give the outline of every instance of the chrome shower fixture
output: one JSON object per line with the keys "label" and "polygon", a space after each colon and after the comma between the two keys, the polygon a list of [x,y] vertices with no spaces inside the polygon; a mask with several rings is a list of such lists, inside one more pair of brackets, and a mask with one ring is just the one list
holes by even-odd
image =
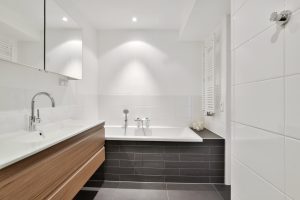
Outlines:
{"label": "chrome shower fixture", "polygon": [[286,10],[282,11],[282,12],[278,14],[277,12],[273,12],[270,17],[270,21],[276,22],[278,25],[283,26],[288,23],[291,17],[292,13],[290,10]]}

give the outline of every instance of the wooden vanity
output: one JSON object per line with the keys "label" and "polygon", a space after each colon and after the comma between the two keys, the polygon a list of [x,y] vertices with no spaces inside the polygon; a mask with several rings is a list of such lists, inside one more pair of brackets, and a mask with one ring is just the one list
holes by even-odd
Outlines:
{"label": "wooden vanity", "polygon": [[51,147],[16,163],[0,170],[0,199],[15,200],[51,199],[64,200],[72,199],[84,185],[93,174],[101,165],[105,159],[105,147],[104,149],[105,136],[104,123],[103,123],[73,137]]}

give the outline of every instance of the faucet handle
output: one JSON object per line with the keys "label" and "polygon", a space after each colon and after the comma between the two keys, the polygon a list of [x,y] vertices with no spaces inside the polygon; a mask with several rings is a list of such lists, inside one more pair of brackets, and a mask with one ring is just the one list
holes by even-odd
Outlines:
{"label": "faucet handle", "polygon": [[137,122],[137,128],[140,128],[142,121],[138,116],[134,121]]}
{"label": "faucet handle", "polygon": [[37,109],[37,118],[35,120],[36,123],[41,123],[41,121],[39,109]]}
{"label": "faucet handle", "polygon": [[146,118],[144,118],[146,128],[149,128],[150,126],[150,120],[147,116]]}

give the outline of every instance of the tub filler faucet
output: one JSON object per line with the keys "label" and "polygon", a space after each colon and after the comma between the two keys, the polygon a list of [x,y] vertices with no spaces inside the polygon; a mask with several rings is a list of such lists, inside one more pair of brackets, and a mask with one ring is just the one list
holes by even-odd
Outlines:
{"label": "tub filler faucet", "polygon": [[37,109],[37,116],[35,116],[35,101],[36,97],[43,95],[48,96],[51,101],[51,106],[54,107],[55,107],[55,103],[54,99],[49,93],[45,92],[40,92],[36,94],[35,94],[32,99],[31,104],[31,116],[29,118],[29,125],[28,130],[32,132],[32,131],[36,131],[36,124],[41,122],[39,111],[39,109]]}
{"label": "tub filler faucet", "polygon": [[146,117],[147,118],[142,118],[142,119],[138,117],[134,120],[137,124],[137,128],[140,128],[142,126],[143,129],[146,128],[148,129],[150,126],[150,119]]}
{"label": "tub filler faucet", "polygon": [[128,116],[129,110],[128,109],[124,109],[123,112],[125,116],[124,123],[124,128],[127,129],[128,127]]}

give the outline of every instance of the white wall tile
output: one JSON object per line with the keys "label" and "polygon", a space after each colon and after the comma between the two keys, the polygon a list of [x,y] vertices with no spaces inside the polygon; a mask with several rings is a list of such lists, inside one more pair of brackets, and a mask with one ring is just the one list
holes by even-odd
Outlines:
{"label": "white wall tile", "polygon": [[233,148],[233,155],[244,164],[251,168],[258,174],[267,180],[278,188],[282,191],[284,191],[284,137],[280,135],[274,134],[258,129],[236,123],[233,126],[233,134],[234,136],[232,140]]}
{"label": "white wall tile", "polygon": [[247,84],[235,86],[235,120],[241,123],[246,124],[279,133],[283,133],[284,125],[284,79],[280,78],[266,81],[263,81]]}
{"label": "white wall tile", "polygon": [[283,194],[272,185],[264,180],[262,178],[255,174],[235,159],[233,159],[232,166],[232,183],[233,193],[237,196],[242,200],[284,200],[285,198]]}
{"label": "white wall tile", "polygon": [[294,12],[300,9],[300,1],[298,0],[286,0],[286,9],[290,10]]}
{"label": "white wall tile", "polygon": [[300,84],[300,75],[293,75],[295,76],[287,77],[286,80],[286,135],[292,137],[300,139],[300,103],[299,105],[300,99],[300,92],[299,88]]}
{"label": "white wall tile", "polygon": [[235,79],[235,84],[249,82],[271,78],[276,77],[283,76],[284,72],[283,41],[283,32],[276,34],[277,30],[275,25],[269,29],[240,47],[235,50],[235,58],[234,62],[235,68],[235,74],[234,81]]}
{"label": "white wall tile", "polygon": [[231,12],[234,13],[238,11],[238,9],[239,9],[249,0],[232,0],[231,7]]}
{"label": "white wall tile", "polygon": [[286,190],[287,194],[295,200],[300,200],[300,192],[299,188],[300,182],[300,159],[299,155],[300,149],[300,141],[298,140],[286,138],[286,152],[285,150],[286,157]]}
{"label": "white wall tile", "polygon": [[299,14],[293,15],[290,22],[287,24],[286,29],[286,38],[285,36],[286,42],[286,74],[291,74],[300,73],[300,65],[299,67],[300,59],[299,52],[300,40],[300,12],[298,12]]}
{"label": "white wall tile", "polygon": [[248,40],[260,32],[264,30],[273,24],[269,19],[272,12],[276,11],[280,11],[284,8],[285,0],[248,0],[242,7],[233,17],[234,22],[234,26],[232,30],[234,33],[235,38],[234,39],[234,48],[247,40]]}

